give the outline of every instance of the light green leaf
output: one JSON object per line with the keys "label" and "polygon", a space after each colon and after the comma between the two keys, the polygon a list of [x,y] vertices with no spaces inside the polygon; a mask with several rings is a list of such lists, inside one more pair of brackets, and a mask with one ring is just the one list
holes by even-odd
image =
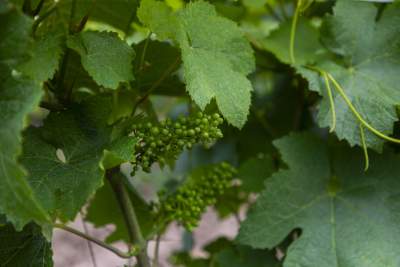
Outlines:
{"label": "light green leaf", "polygon": [[284,263],[285,267],[305,266],[312,267],[361,266],[365,267],[382,266],[393,267],[398,266],[400,259],[398,252],[400,248],[398,241],[400,234],[398,226],[400,222],[400,215],[399,205],[393,205],[399,200],[400,176],[399,157],[389,152],[384,155],[371,154],[372,164],[367,172],[363,171],[363,157],[360,151],[338,146],[335,151],[329,151],[325,143],[310,134],[294,134],[274,142],[289,168],[280,171],[267,180],[263,191],[240,229],[238,241],[256,248],[272,248],[281,242],[293,229],[302,228],[301,236],[290,245]]}
{"label": "light green leaf", "polygon": [[110,103],[106,100],[96,98],[80,105],[75,105],[74,109],[57,113],[51,113],[41,128],[31,128],[26,131],[21,163],[29,170],[29,182],[41,204],[53,217],[57,217],[64,221],[73,219],[87,200],[102,184],[104,172],[100,167],[100,162],[103,152],[107,145],[110,131],[106,126],[107,109]]}
{"label": "light green leaf", "polygon": [[135,137],[125,136],[120,138],[119,138],[112,142],[109,148],[104,150],[103,158],[101,162],[101,165],[104,170],[110,169],[119,165],[125,162],[130,162],[135,160],[135,147],[137,140]]}
{"label": "light green leaf", "polygon": [[[328,17],[326,27],[331,34],[330,38],[326,38],[326,42],[332,51],[343,57],[338,63],[331,62],[318,62],[317,67],[331,74],[335,80],[339,83],[352,103],[365,120],[375,128],[386,134],[392,134],[394,122],[398,120],[395,107],[400,101],[400,46],[400,15],[400,6],[394,4],[385,9],[381,15],[379,20],[375,21],[377,14],[377,9],[372,3],[349,1],[339,1],[334,8],[334,16]],[[348,107],[341,96],[336,92],[332,83],[337,121],[335,131],[339,139],[345,139],[352,145],[361,145],[359,122]],[[319,92],[323,97],[318,117],[320,125],[324,127],[331,125],[331,113],[325,85],[318,73],[303,68],[298,70],[310,82],[310,89]],[[365,130],[366,145],[379,151],[382,149],[383,140],[377,137],[369,131]]]}
{"label": "light green leaf", "polygon": [[140,2],[141,3],[139,8],[137,12],[137,16],[139,20],[153,32],[156,34],[158,39],[162,40],[169,39],[173,39],[175,36],[176,27],[178,26],[178,22],[171,9],[163,1],[149,0],[145,0]]}
{"label": "light green leaf", "polygon": [[[189,4],[181,11],[173,15],[169,13],[163,16],[171,20],[172,15],[176,20],[174,24],[174,38],[181,48],[185,81],[189,94],[199,107],[203,110],[214,97],[221,112],[230,124],[240,128],[245,124],[249,110],[252,86],[246,76],[255,69],[253,52],[249,44],[236,24],[228,19],[218,16],[214,7],[206,2],[198,1]],[[159,35],[165,36],[170,34],[170,29],[166,30],[153,26],[161,22],[153,9],[147,8],[146,17],[141,22],[150,27],[152,31]],[[141,5],[158,5],[162,4],[153,0],[144,0]]]}
{"label": "light green leaf", "polygon": [[54,31],[52,32],[47,32],[39,37],[33,42],[32,53],[32,57],[28,61],[23,63],[18,69],[23,73],[27,75],[33,79],[37,81],[42,82],[52,78],[59,65],[59,61],[61,57],[63,51],[62,47],[63,35],[60,31]]}
{"label": "light green leaf", "polygon": [[134,57],[134,50],[126,43],[118,37],[116,33],[106,32],[87,31],[75,35],[68,38],[67,43],[68,47],[76,51],[81,57],[82,65],[98,84],[107,88],[116,89],[120,83],[127,82],[133,80],[133,68],[132,64]]}
{"label": "light green leaf", "polygon": [[[204,109],[214,96],[221,112],[228,122],[241,129],[247,119],[251,98],[251,93],[252,87],[246,75],[253,71],[254,67],[254,58],[251,47],[235,23],[227,19],[218,16],[213,6],[204,2],[195,2],[188,5],[179,15],[180,27],[177,36],[178,41],[182,50],[182,57],[184,64],[184,76],[188,92],[196,103],[203,109]],[[203,23],[207,21],[206,25]]]}
{"label": "light green leaf", "polygon": [[21,232],[17,232],[11,225],[0,226],[0,266],[5,267],[49,267],[53,266],[51,244],[42,236],[40,227],[32,223],[24,227],[24,228]]}

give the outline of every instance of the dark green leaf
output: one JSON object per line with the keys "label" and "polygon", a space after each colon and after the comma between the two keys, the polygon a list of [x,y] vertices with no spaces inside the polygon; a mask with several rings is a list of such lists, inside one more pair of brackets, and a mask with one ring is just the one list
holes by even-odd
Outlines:
{"label": "dark green leaf", "polygon": [[108,113],[109,103],[108,99],[97,99],[73,107],[74,109],[58,113],[51,113],[41,128],[31,128],[26,131],[22,158],[20,159],[29,172],[29,182],[40,202],[53,217],[58,217],[65,221],[73,219],[89,197],[101,186],[104,172],[100,167],[100,162],[103,152],[109,140],[109,130],[106,126],[105,118]]}
{"label": "dark green leaf", "polygon": [[27,225],[26,225],[22,231],[18,232],[10,225],[0,225],[0,266],[5,267],[49,267],[53,266],[51,244],[42,236],[40,227],[32,223]]}

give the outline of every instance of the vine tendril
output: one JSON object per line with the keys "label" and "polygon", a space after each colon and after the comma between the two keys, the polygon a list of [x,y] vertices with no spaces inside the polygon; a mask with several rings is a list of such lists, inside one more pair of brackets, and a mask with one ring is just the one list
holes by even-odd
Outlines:
{"label": "vine tendril", "polygon": [[365,139],[364,129],[362,124],[360,122],[359,126],[360,132],[360,136],[362,144],[363,151],[365,160],[365,164],[364,171],[367,171],[369,167],[369,161],[368,150]]}
{"label": "vine tendril", "polygon": [[296,6],[296,7],[292,21],[291,29],[290,34],[289,52],[290,56],[290,60],[292,64],[295,64],[295,55],[294,51],[295,39],[297,24],[300,11],[300,8],[302,4],[302,0],[298,0]]}
{"label": "vine tendril", "polygon": [[336,126],[336,117],[335,104],[333,99],[332,90],[330,86],[330,83],[327,76],[326,72],[323,72],[322,75],[324,79],[327,92],[329,99],[330,107],[331,111],[332,121],[330,129],[330,132],[333,132]]}
{"label": "vine tendril", "polygon": [[[319,68],[312,66],[305,66],[308,68],[317,72],[322,76],[323,76],[325,80],[325,76],[329,79],[327,80],[332,82],[336,90],[341,96],[354,115],[363,127],[367,128],[370,131],[377,136],[387,141],[395,143],[400,144],[400,139],[394,138],[386,135],[377,129],[367,122],[357,110],[354,106],[342,87],[331,74]],[[327,85],[326,81],[325,82]]]}

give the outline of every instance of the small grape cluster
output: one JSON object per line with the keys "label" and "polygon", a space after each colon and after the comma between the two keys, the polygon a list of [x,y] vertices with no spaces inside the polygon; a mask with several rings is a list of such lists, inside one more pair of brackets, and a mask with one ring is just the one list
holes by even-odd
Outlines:
{"label": "small grape cluster", "polygon": [[165,197],[163,192],[158,193],[161,200],[158,216],[167,222],[176,221],[184,226],[189,231],[193,230],[197,225],[202,213],[203,213],[207,206],[211,206],[215,204],[219,196],[223,194],[232,183],[232,179],[236,173],[236,169],[227,163],[223,162],[209,167],[198,177],[189,177],[186,183],[183,185],[174,193]]}
{"label": "small grape cluster", "polygon": [[179,155],[184,148],[190,149],[194,144],[199,143],[205,144],[213,142],[215,139],[224,137],[221,131],[218,127],[222,124],[223,120],[221,116],[216,113],[209,115],[199,112],[197,114],[186,117],[181,117],[175,122],[170,119],[164,121],[156,124],[150,122],[137,124],[133,128],[135,136],[139,138],[135,148],[136,159],[133,163],[133,173],[141,166],[144,171],[148,172],[151,166],[154,162],[158,162],[163,165],[166,159],[174,160]]}

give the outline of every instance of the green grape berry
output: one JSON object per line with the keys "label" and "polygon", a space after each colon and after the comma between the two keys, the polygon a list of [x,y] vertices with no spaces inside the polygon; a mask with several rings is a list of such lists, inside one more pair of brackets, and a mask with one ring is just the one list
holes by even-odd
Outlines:
{"label": "green grape berry", "polygon": [[189,177],[186,183],[179,188],[175,193],[161,200],[160,209],[158,214],[160,218],[172,218],[185,227],[189,231],[193,230],[197,225],[202,214],[208,206],[216,204],[217,198],[224,193],[231,183],[230,182],[236,173],[236,169],[227,163],[221,163],[213,165],[205,170],[204,174],[200,177]]}
{"label": "green grape berry", "polygon": [[223,136],[219,127],[222,122],[221,116],[217,113],[209,115],[200,112],[196,114],[186,117],[180,117],[177,121],[173,122],[168,119],[156,124],[150,122],[137,124],[133,127],[135,135],[140,138],[135,147],[135,153],[138,155],[134,163],[137,167],[141,166],[143,170],[147,170],[155,162],[163,163],[161,158],[169,158],[173,159],[177,157],[184,148],[192,148],[194,144],[198,143],[207,144]]}

